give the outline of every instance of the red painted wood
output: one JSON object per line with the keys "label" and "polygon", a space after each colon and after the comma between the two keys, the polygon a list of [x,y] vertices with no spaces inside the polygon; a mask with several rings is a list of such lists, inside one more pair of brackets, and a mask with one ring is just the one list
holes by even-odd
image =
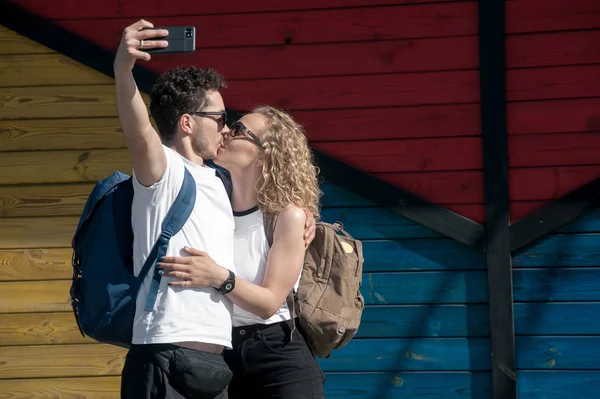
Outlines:
{"label": "red painted wood", "polygon": [[575,132],[600,131],[600,98],[591,98],[542,101],[520,102],[507,104],[508,124],[508,134],[525,134],[548,133]]}
{"label": "red painted wood", "polygon": [[217,2],[193,1],[173,1],[169,2],[157,0],[105,0],[90,2],[84,5],[74,0],[54,0],[50,2],[43,0],[9,0],[49,19],[83,19],[106,18],[133,18],[159,16],[175,16],[225,14],[271,11],[320,9],[388,5],[401,4],[453,2],[457,0],[370,0],[366,3],[366,0],[296,0],[292,1],[270,0],[251,1],[237,0]]}
{"label": "red painted wood", "polygon": [[[477,2],[458,2],[422,5],[410,5],[352,8],[328,10],[259,13],[253,14],[235,14],[225,17],[218,15],[190,15],[170,17],[158,16],[149,20],[156,26],[168,26],[191,25],[195,26],[197,35],[196,48],[213,48],[269,45],[369,41],[397,39],[477,35]],[[108,49],[115,49],[129,20],[119,19],[97,19],[95,20],[56,20],[57,24]]]}
{"label": "red painted wood", "polygon": [[546,200],[553,199],[558,199],[591,181],[600,178],[600,164],[588,166],[560,167],[536,168],[510,168],[509,173],[510,195],[511,200],[516,201]]}
{"label": "red painted wood", "polygon": [[223,93],[227,105],[233,109],[247,110],[258,104],[268,104],[290,110],[354,108],[433,104],[474,103],[479,101],[479,84],[477,71],[459,71],[457,72],[446,72],[337,77],[235,81],[230,83],[228,88]]}
{"label": "red painted wood", "polygon": [[600,96],[600,65],[591,65],[589,66],[578,66],[543,68],[534,68],[518,70],[509,70],[507,73],[507,101],[567,98],[594,97]]}
{"label": "red painted wood", "polygon": [[506,62],[508,68],[587,64],[600,63],[600,29],[591,31],[547,33],[512,36],[508,36],[506,40]]}
{"label": "red painted wood", "polygon": [[314,143],[324,141],[378,139],[418,138],[433,137],[474,136],[480,134],[480,112],[478,103],[461,105],[426,106],[389,108],[368,108],[333,110],[297,111],[292,114],[304,125],[310,141]]}
{"label": "red painted wood", "polygon": [[[511,222],[514,223],[535,210],[540,208],[549,203],[549,201],[530,201],[525,202],[510,202],[510,210]],[[443,206],[452,211],[482,224],[484,221],[484,206],[479,204],[473,204],[459,205],[449,204]]]}
{"label": "red painted wood", "polygon": [[[297,111],[293,115],[304,124],[309,138],[312,142],[346,140],[385,139],[466,136],[480,136],[480,113],[479,104],[427,106],[411,107]],[[600,131],[600,98],[513,102],[508,104],[508,130],[510,135]]]}
{"label": "red painted wood", "polygon": [[506,19],[506,33],[539,32],[565,30],[574,30],[581,29],[600,28],[600,2],[596,0],[512,0],[505,1]]}
{"label": "red painted wood", "polygon": [[455,38],[402,40],[356,43],[347,43],[289,46],[249,47],[240,48],[206,49],[190,54],[156,56],[146,65],[157,73],[179,66],[212,67],[225,76],[228,80],[261,79],[299,77],[353,75],[404,72],[418,72],[469,69],[476,69],[478,64],[476,36]]}
{"label": "red painted wood", "polygon": [[514,167],[524,167],[568,165],[587,165],[600,164],[600,132],[594,133],[573,133],[542,135],[526,135],[509,137],[508,145],[509,151],[509,166]]}
{"label": "red painted wood", "polygon": [[352,142],[325,142],[315,143],[313,147],[356,167],[372,173],[441,171],[448,170],[468,170],[481,169],[482,165],[481,158],[481,140],[477,137],[463,138],[410,139],[406,140],[384,140]]}

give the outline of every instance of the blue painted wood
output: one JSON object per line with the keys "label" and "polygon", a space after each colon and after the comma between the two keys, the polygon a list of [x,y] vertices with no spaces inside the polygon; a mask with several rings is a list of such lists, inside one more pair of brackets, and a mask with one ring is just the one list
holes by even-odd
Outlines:
{"label": "blue painted wood", "polygon": [[362,338],[405,337],[489,337],[489,314],[487,305],[481,305],[408,305],[386,306],[367,306],[363,313],[361,324],[356,336]]}
{"label": "blue painted wood", "polygon": [[336,207],[353,207],[376,206],[378,205],[354,192],[337,185],[325,181],[319,186],[324,193],[321,199],[322,206],[323,208]]}
{"label": "blue painted wood", "polygon": [[487,372],[399,372],[389,373],[385,372],[367,373],[326,373],[325,393],[327,399],[477,399],[492,399],[491,384],[491,374]]}
{"label": "blue painted wood", "polygon": [[[396,372],[348,373],[326,372],[325,392],[328,399],[492,399],[491,374],[486,372]],[[600,390],[600,371],[517,371],[517,386],[519,399],[598,399]]]}
{"label": "blue painted wood", "polygon": [[600,234],[554,234],[545,237],[517,252],[513,258],[513,267],[542,267],[591,266],[595,267],[600,266]]}
{"label": "blue painted wood", "polygon": [[338,221],[343,223],[345,230],[356,238],[362,239],[421,238],[442,237],[442,235],[424,226],[406,219],[391,211],[385,208],[378,207],[346,208],[324,208],[321,213],[322,220],[331,223]]}
{"label": "blue painted wood", "polygon": [[593,370],[599,368],[600,350],[600,336],[568,337],[526,336],[521,336],[517,338],[517,367],[520,369],[561,369],[566,370],[570,369],[585,370],[583,369]]}
{"label": "blue painted wood", "polygon": [[346,346],[333,352],[328,359],[318,359],[324,371],[398,371],[402,370],[411,371],[440,371],[444,370],[453,371],[463,371],[490,370],[489,338],[409,338],[407,339],[354,339]]}
{"label": "blue painted wood", "polygon": [[368,273],[363,275],[363,283],[361,290],[367,304],[409,304],[460,303],[482,303],[487,301],[487,276],[485,271],[449,271],[445,272],[413,272],[391,273]]}
{"label": "blue painted wood", "polygon": [[[333,351],[328,359],[317,359],[324,371],[354,371],[358,372],[389,371],[485,371],[491,368],[489,338],[473,337],[475,338],[418,338],[354,339],[341,349]],[[516,336],[517,368],[531,370],[591,370],[598,369],[598,359],[600,359],[600,336],[581,336],[577,337],[565,336]]]}
{"label": "blue painted wood", "polygon": [[523,269],[514,271],[513,276],[514,297],[515,301],[596,301],[600,300],[600,268],[557,268],[555,269]]}
{"label": "blue painted wood", "polygon": [[425,270],[429,271],[444,270],[485,270],[485,262],[484,255],[451,239],[441,238],[434,239],[411,239],[363,241],[364,272],[381,271],[412,271]]}
{"label": "blue painted wood", "polygon": [[570,303],[519,303],[515,304],[515,333],[519,335],[600,335],[600,302],[595,302],[591,303],[585,302],[574,302]]}
{"label": "blue painted wood", "polygon": [[[372,305],[432,304],[443,303],[450,304],[473,303],[485,303],[487,299],[487,274],[483,271],[443,271],[435,272],[364,273],[361,290],[366,304]],[[600,301],[600,268],[555,268],[551,269],[520,269],[513,272],[514,299],[518,302],[541,301]]]}
{"label": "blue painted wood", "polygon": [[519,395],[519,399],[597,399],[600,395],[600,371],[517,371],[517,383]]}

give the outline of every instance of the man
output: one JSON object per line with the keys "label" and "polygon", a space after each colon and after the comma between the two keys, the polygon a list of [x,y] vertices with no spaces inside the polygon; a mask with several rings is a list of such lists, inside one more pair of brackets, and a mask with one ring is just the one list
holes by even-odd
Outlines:
{"label": "man", "polygon": [[[221,174],[205,165],[205,161],[214,158],[222,145],[223,135],[229,132],[226,122],[225,106],[219,90],[226,86],[223,77],[210,69],[202,70],[194,68],[171,70],[160,76],[153,89],[150,109],[159,132],[152,127],[146,108],[132,75],[132,70],[137,59],[150,60],[150,55],[143,50],[166,47],[168,43],[163,40],[147,40],[168,36],[165,30],[140,30],[154,27],[151,23],[141,20],[125,29],[114,64],[118,113],[125,136],[134,173],[134,197],[132,219],[134,234],[134,273],[139,272],[160,234],[162,222],[181,188],[186,168],[192,174],[197,186],[196,204],[192,213],[180,232],[172,237],[167,250],[167,256],[183,255],[183,247],[197,248],[207,253],[221,265],[232,271],[228,279],[211,284],[222,289],[204,288],[184,289],[168,286],[169,278],[161,279],[155,303],[148,309],[147,299],[154,273],[148,273],[137,297],[132,346],[127,355],[123,371],[121,398],[227,398],[226,387],[232,377],[222,358],[222,349],[231,347],[231,302],[224,297],[230,279],[234,279],[233,246],[234,221],[231,207]],[[314,236],[314,218],[310,218],[305,236],[309,242]]]}

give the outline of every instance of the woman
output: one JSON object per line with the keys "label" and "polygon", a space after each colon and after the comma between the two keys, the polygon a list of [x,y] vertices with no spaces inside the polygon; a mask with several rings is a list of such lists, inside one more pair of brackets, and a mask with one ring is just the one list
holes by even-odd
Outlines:
{"label": "woman", "polygon": [[[232,126],[228,137],[214,162],[230,171],[233,187],[232,203],[235,219],[234,259],[237,274],[233,290],[225,286],[230,272],[217,264],[205,253],[192,249],[185,249],[192,257],[165,258],[160,264],[165,275],[176,279],[170,285],[183,287],[212,286],[223,291],[234,302],[233,321],[233,350],[225,352],[225,359],[234,374],[229,390],[229,397],[292,398],[323,398],[324,375],[301,334],[290,327],[290,311],[286,304],[286,296],[298,285],[304,259],[305,246],[303,237],[306,218],[304,209],[310,210],[318,220],[320,190],[317,181],[317,171],[302,127],[289,114],[270,107],[259,107]],[[276,221],[270,247],[264,227],[266,217]]]}

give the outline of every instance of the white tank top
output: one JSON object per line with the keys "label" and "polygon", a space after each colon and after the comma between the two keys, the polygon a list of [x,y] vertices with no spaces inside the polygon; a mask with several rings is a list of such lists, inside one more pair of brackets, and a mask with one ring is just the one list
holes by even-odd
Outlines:
{"label": "white tank top", "polygon": [[[244,212],[234,212],[235,225],[234,244],[234,259],[236,275],[239,278],[257,285],[262,285],[269,251],[270,247],[264,229],[262,212],[256,207]],[[259,324],[271,324],[276,323],[290,319],[290,312],[285,300],[274,315],[268,319],[264,320],[258,316],[246,311],[234,304],[233,315],[233,327],[246,325]],[[299,283],[300,277],[299,275],[294,288],[297,289]]]}

